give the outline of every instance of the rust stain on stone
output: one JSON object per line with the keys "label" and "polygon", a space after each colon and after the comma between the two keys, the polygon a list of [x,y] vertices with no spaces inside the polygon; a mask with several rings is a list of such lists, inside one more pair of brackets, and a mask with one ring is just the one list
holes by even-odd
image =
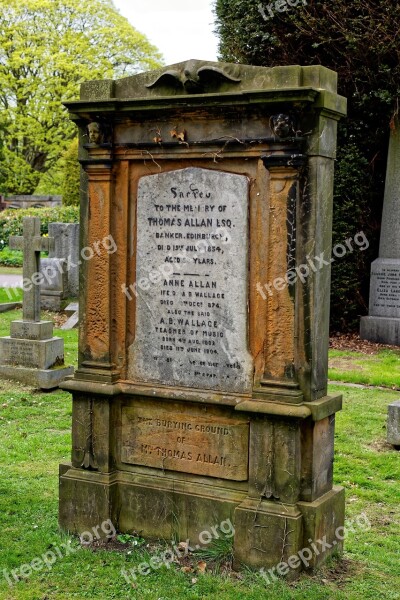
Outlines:
{"label": "rust stain on stone", "polygon": [[283,379],[289,367],[294,364],[295,350],[295,304],[288,285],[285,279],[288,267],[287,258],[287,213],[288,197],[294,181],[287,169],[279,168],[273,170],[270,175],[269,220],[268,261],[268,287],[265,292],[267,305],[266,354],[266,371],[272,378]]}
{"label": "rust stain on stone", "polygon": [[109,337],[110,333],[109,326],[110,304],[109,288],[110,284],[109,256],[102,242],[110,233],[110,208],[111,186],[110,176],[108,170],[103,173],[96,170],[93,180],[89,170],[89,198],[91,213],[88,230],[87,247],[92,249],[93,255],[88,250],[87,269],[87,284],[89,292],[87,296],[86,313],[86,342],[92,358],[97,359],[107,356],[109,349]]}

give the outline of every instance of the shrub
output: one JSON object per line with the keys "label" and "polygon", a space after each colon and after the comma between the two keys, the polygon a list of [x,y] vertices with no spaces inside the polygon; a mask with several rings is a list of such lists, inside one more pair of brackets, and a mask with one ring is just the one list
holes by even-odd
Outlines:
{"label": "shrub", "polygon": [[21,267],[23,264],[23,251],[11,251],[6,245],[0,252],[0,265],[11,267]]}
{"label": "shrub", "polygon": [[17,209],[10,209],[0,212],[0,251],[9,245],[9,236],[22,235],[23,231],[23,218],[28,216],[31,217],[39,217],[41,220],[41,235],[48,234],[48,224],[52,222],[79,223],[79,208],[74,206],[58,206],[60,207]]}
{"label": "shrub", "polygon": [[63,180],[62,189],[63,205],[68,206],[79,206],[80,202],[80,165],[78,161],[78,139],[75,138],[64,155]]}
{"label": "shrub", "polygon": [[[355,252],[334,265],[332,273],[332,329],[351,330],[358,329],[360,316],[367,313],[370,263],[377,255],[385,176],[390,123],[399,110],[400,82],[400,47],[398,41],[398,32],[400,25],[400,5],[383,0],[337,0],[333,3],[322,0],[311,0],[294,4],[252,0],[216,0],[217,31],[220,37],[220,52],[223,60],[269,67],[280,65],[323,65],[338,72],[338,92],[348,98],[348,118],[339,123],[338,140],[338,157],[335,180],[334,203],[334,243],[342,243],[351,233],[363,230],[371,244],[369,252]],[[268,6],[274,8],[272,18]]]}

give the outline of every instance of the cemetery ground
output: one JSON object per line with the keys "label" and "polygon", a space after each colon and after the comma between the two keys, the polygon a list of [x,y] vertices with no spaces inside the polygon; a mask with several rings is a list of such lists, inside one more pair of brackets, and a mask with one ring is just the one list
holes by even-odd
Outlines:
{"label": "cemetery ground", "polygon": [[[0,449],[0,518],[2,529],[0,545],[0,600],[23,600],[136,598],[140,600],[214,599],[219,600],[258,600],[262,598],[319,600],[325,598],[354,600],[376,598],[394,600],[400,598],[400,506],[399,502],[400,454],[385,442],[387,405],[399,398],[400,378],[400,351],[379,348],[371,355],[335,344],[331,352],[330,379],[370,385],[357,388],[331,384],[330,392],[344,394],[344,410],[337,415],[335,464],[335,483],[346,487],[346,519],[355,519],[364,512],[372,527],[349,529],[342,560],[335,560],[312,575],[304,574],[295,582],[275,581],[269,585],[256,573],[245,570],[238,574],[229,569],[229,540],[222,546],[209,545],[206,554],[193,554],[171,565],[162,567],[128,584],[121,575],[121,569],[131,570],[170,547],[171,539],[155,544],[142,539],[138,530],[109,543],[82,548],[78,540],[58,530],[58,464],[69,460],[71,419],[71,394],[59,390],[49,393],[38,392],[18,384],[0,380],[0,426],[2,443]],[[11,587],[7,583],[2,571],[17,570],[56,548],[62,549],[71,539],[73,551],[63,553],[51,566],[35,571]],[[78,331],[57,331],[56,335],[64,337],[66,364],[75,364]],[[20,316],[20,310],[1,314],[0,336],[9,335],[9,323]]]}

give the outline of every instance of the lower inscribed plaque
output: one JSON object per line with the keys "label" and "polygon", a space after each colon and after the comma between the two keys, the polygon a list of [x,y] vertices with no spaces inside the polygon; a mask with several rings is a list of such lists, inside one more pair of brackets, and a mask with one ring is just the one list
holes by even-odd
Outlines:
{"label": "lower inscribed plaque", "polygon": [[204,416],[192,411],[181,412],[153,406],[154,407],[123,407],[122,412],[122,463],[133,464],[239,481],[246,481],[248,477],[248,461],[249,423],[243,420],[223,418],[213,415]]}

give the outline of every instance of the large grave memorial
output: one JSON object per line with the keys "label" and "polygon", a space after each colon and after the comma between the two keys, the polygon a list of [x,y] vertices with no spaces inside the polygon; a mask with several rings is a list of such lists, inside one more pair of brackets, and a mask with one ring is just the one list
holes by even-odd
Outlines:
{"label": "large grave memorial", "polygon": [[333,179],[337,120],[346,113],[346,101],[337,94],[337,74],[321,66],[268,68],[191,61],[116,81],[98,81],[82,84],[80,100],[67,105],[80,130],[80,160],[84,170],[81,204],[81,246],[92,246],[111,234],[118,249],[111,255],[103,249],[81,265],[79,368],[62,386],[73,393],[72,463],[60,465],[60,525],[78,533],[109,519],[123,532],[140,531],[145,537],[188,539],[196,546],[200,533],[230,518],[235,527],[235,564],[271,568],[325,535],[332,549],[312,556],[310,567],[317,565],[342,546],[334,533],[344,522],[344,491],[332,484],[335,414],[341,407],[341,396],[327,396],[327,372],[330,270],[312,257],[330,258]]}

